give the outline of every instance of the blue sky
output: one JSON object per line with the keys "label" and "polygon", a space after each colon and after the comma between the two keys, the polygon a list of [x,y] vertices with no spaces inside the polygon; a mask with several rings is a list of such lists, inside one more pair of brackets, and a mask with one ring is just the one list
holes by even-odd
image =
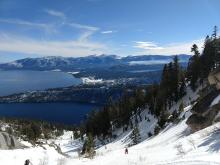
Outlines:
{"label": "blue sky", "polygon": [[3,62],[25,57],[54,56],[76,57],[81,56],[107,54],[116,54],[122,56],[131,55],[156,54],[167,55],[185,53],[190,53],[190,47],[193,43],[197,43],[201,47],[205,36],[211,32],[214,25],[220,26],[220,0],[0,0],[0,62]]}

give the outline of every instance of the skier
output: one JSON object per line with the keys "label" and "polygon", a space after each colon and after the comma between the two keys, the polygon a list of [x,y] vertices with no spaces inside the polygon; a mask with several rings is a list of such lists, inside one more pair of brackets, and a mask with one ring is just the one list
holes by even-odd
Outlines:
{"label": "skier", "polygon": [[25,164],[23,165],[32,165],[32,164],[28,158],[26,161],[25,159]]}
{"label": "skier", "polygon": [[125,154],[128,154],[128,150],[129,149],[125,148]]}

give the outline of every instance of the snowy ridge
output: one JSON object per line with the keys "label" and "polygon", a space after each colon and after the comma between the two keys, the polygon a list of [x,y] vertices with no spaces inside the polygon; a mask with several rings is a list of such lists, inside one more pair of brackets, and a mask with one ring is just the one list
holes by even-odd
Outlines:
{"label": "snowy ridge", "polygon": [[[167,56],[157,55],[148,55],[134,56],[120,57],[116,55],[108,55],[102,54],[104,55],[92,55],[84,57],[70,57],[52,56],[44,57],[32,58],[28,58],[22,59],[7,63],[0,64],[0,68],[3,69],[20,69],[41,70],[50,70],[59,69],[63,71],[78,71],[79,69],[88,68],[104,67],[104,68],[123,64],[130,65],[137,65],[142,64],[146,65],[153,64],[162,64],[170,62],[173,59],[174,55]],[[189,55],[180,54],[179,57],[181,62],[187,62],[191,56]]]}

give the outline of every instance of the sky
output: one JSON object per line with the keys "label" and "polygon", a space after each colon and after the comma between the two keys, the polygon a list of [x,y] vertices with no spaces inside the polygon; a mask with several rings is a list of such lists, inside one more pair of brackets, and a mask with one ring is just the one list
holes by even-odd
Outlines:
{"label": "sky", "polygon": [[194,42],[201,48],[206,35],[211,34],[215,25],[220,26],[220,0],[0,0],[0,63],[28,57],[54,56],[77,57],[92,55],[113,54],[121,56],[136,55],[161,55],[190,54],[190,47]]}

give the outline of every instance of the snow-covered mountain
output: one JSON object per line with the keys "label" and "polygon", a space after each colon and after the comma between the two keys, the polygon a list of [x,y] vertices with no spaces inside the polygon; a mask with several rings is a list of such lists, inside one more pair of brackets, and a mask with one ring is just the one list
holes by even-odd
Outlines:
{"label": "snow-covered mountain", "polygon": [[[0,69],[10,70],[15,69],[36,70],[51,70],[58,69],[64,71],[70,71],[79,70],[87,68],[106,68],[119,65],[127,65],[134,64],[138,65],[143,64],[143,65],[156,64],[164,64],[169,62],[172,61],[172,60],[174,56],[151,55],[134,56],[120,57],[119,57],[115,55],[99,55],[101,56],[90,55],[92,56],[74,58],[72,57],[55,57],[55,56],[36,58],[27,58],[11,62],[10,63],[0,64]],[[190,57],[189,55],[183,55],[183,54],[178,56],[181,62],[187,62]]]}

